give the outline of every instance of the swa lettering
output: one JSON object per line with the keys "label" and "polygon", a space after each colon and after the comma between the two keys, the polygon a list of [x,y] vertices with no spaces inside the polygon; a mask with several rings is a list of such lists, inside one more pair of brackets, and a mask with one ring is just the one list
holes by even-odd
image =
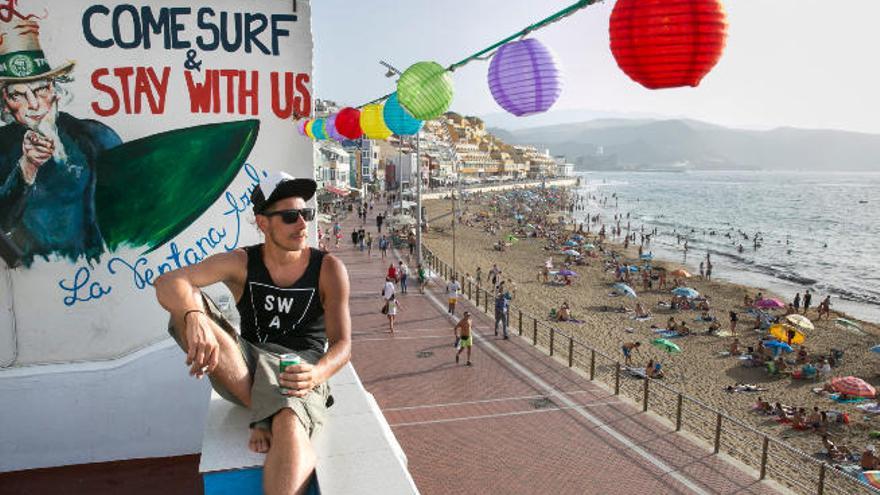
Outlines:
{"label": "swa lettering", "polygon": [[256,282],[249,282],[252,310],[255,319],[258,342],[265,342],[271,337],[276,337],[289,334],[296,331],[299,324],[304,318],[311,306],[314,295],[314,288],[280,288]]}

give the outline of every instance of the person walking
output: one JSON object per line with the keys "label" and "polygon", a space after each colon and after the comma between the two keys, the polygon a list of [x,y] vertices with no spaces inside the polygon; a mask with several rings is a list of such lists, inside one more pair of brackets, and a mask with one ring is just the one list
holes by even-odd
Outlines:
{"label": "person walking", "polygon": [[466,359],[467,357],[466,366],[472,366],[471,359],[471,354],[473,345],[472,322],[470,312],[464,311],[463,316],[455,326],[454,329],[454,334],[456,338],[455,343],[456,350],[455,361],[457,365],[460,359],[460,355],[463,350],[467,349]]}
{"label": "person walking", "polygon": [[367,248],[368,256],[371,257],[372,255],[373,239],[372,234],[368,232],[367,234],[366,232],[366,237],[365,241]]}
{"label": "person walking", "polygon": [[736,312],[734,311],[729,311],[730,329],[731,333],[734,337],[736,334],[736,328],[738,320],[738,316]]}
{"label": "person walking", "polygon": [[419,264],[417,269],[417,273],[419,286],[419,290],[420,294],[424,294],[425,287],[427,282],[427,276],[426,271],[423,265]]}
{"label": "person walking", "polygon": [[407,285],[409,273],[408,267],[403,261],[399,261],[398,268],[398,274],[400,282],[401,293],[406,295],[407,291]]}
{"label": "person walking", "polygon": [[494,332],[495,336],[498,336],[498,327],[501,323],[502,329],[503,339],[508,339],[509,309],[509,305],[512,298],[511,293],[507,291],[506,292],[503,281],[495,298],[495,327]]}
{"label": "person walking", "polygon": [[448,313],[454,315],[455,308],[458,298],[458,294],[461,289],[460,285],[456,278],[453,276],[452,280],[447,284],[446,290],[448,298]]}
{"label": "person walking", "polygon": [[389,330],[391,334],[394,334],[394,324],[396,316],[399,310],[404,309],[397,298],[396,294],[392,293],[390,297],[385,304],[386,310],[386,314],[388,319],[389,325]]}
{"label": "person walking", "polygon": [[386,259],[389,240],[385,234],[382,235],[378,242],[378,246],[380,250],[381,258]]}
{"label": "person walking", "polygon": [[804,295],[803,300],[804,312],[802,313],[806,316],[809,308],[811,304],[812,295],[809,289],[807,289]]}

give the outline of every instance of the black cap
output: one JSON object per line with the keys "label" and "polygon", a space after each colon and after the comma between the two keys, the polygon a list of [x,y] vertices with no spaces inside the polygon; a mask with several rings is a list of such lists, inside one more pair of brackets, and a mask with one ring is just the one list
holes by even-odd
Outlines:
{"label": "black cap", "polygon": [[280,200],[292,197],[299,197],[306,201],[310,200],[314,195],[317,188],[317,184],[313,179],[299,178],[295,178],[284,172],[276,172],[267,178],[263,179],[251,194],[251,198],[254,213],[259,214],[264,212],[274,203]]}

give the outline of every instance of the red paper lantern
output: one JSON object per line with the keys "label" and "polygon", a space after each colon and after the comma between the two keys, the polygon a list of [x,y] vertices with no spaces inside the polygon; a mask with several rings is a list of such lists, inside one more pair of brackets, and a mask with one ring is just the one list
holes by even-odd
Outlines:
{"label": "red paper lantern", "polygon": [[720,58],[726,42],[727,26],[726,16],[720,0],[618,0],[612,12],[609,25],[611,50],[620,68],[632,79],[650,89],[656,89],[698,85],[703,77],[712,69]]}
{"label": "red paper lantern", "polygon": [[349,139],[356,139],[362,136],[363,132],[360,125],[360,111],[354,108],[346,107],[338,112],[335,122],[336,130],[342,135]]}

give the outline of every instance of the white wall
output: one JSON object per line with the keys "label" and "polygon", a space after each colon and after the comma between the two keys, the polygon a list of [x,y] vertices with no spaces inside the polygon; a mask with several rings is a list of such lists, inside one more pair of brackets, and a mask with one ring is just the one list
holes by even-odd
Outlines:
{"label": "white wall", "polygon": [[122,359],[108,362],[37,366],[0,370],[0,472],[53,466],[125,459],[182,455],[199,452],[210,393],[208,379],[196,380],[188,377],[184,354],[170,338]]}
{"label": "white wall", "polygon": [[[122,262],[111,267],[109,260],[114,257],[132,265],[154,269],[169,257],[172,241],[182,250],[196,246],[213,229],[227,234],[207,255],[261,241],[248,206],[237,216],[223,195],[210,208],[170,242],[147,254],[142,247],[103,254],[99,263],[63,259],[36,260],[33,265],[10,270],[0,260],[0,467],[2,471],[108,460],[193,453],[199,450],[209,390],[207,382],[189,379],[182,353],[166,334],[167,314],[158,306],[152,286],[142,284]],[[311,140],[297,134],[290,119],[276,117],[271,106],[270,72],[312,73],[311,1],[296,1],[298,20],[280,40],[280,56],[218,50],[197,53],[204,74],[207,69],[234,69],[259,72],[259,115],[233,113],[191,113],[184,73],[186,50],[162,48],[162,36],[153,34],[153,49],[96,48],[85,42],[81,20],[85,9],[97,3],[87,0],[29,0],[17,6],[26,13],[48,13],[40,24],[40,41],[53,67],[65,60],[76,60],[75,81],[67,84],[74,99],[61,110],[81,119],[95,119],[113,128],[125,142],[169,130],[197,125],[256,118],[260,120],[259,136],[246,162],[259,174],[281,169],[301,178],[314,176]],[[107,96],[94,89],[90,76],[97,70],[124,66],[171,67],[164,115],[118,113],[104,118],[95,114],[92,103],[108,106]],[[197,9],[207,7],[219,12],[292,13],[293,2],[274,0],[206,0],[196,3],[171,0],[123,1],[98,2],[112,9],[123,2],[140,7],[191,7],[192,13],[181,19],[185,29],[178,35],[192,41],[197,35]],[[227,189],[239,206],[256,182],[244,167]],[[91,277],[74,302],[60,284],[72,285],[78,273]],[[89,285],[95,283],[112,292],[97,298],[89,298]],[[108,37],[110,16],[100,16],[100,36]],[[123,27],[123,35],[131,40],[131,29]],[[311,225],[310,236],[315,241],[316,225]]]}

